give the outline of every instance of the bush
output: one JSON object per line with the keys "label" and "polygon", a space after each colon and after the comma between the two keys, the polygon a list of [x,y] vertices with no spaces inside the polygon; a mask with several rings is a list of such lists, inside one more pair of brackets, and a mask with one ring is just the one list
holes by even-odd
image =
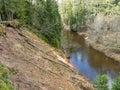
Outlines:
{"label": "bush", "polygon": [[0,90],[15,90],[12,85],[11,80],[10,81],[9,76],[8,69],[2,65],[0,65]]}
{"label": "bush", "polygon": [[20,23],[16,20],[11,20],[13,21],[6,21],[5,25],[8,26],[15,28],[19,28],[20,27]]}
{"label": "bush", "polygon": [[105,75],[101,75],[99,76],[95,79],[93,83],[95,88],[97,88],[97,90],[109,90],[108,85],[108,80],[109,80],[107,76]]}
{"label": "bush", "polygon": [[113,88],[109,89],[108,84],[108,80],[109,80],[107,76],[105,75],[99,75],[94,81],[93,83],[95,88],[98,90],[120,90],[120,74],[117,79],[113,82],[112,87]]}
{"label": "bush", "polygon": [[114,82],[112,86],[112,90],[120,90],[120,75]]}

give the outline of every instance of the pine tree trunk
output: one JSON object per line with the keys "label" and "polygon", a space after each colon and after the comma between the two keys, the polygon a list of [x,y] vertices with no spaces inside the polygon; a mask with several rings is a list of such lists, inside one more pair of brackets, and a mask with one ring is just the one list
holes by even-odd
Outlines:
{"label": "pine tree trunk", "polygon": [[2,18],[0,13],[0,24],[2,24]]}

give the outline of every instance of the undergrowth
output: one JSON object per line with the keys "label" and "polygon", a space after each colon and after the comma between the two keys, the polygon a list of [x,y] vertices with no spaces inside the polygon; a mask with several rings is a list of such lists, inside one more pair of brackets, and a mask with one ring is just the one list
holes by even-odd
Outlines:
{"label": "undergrowth", "polygon": [[4,66],[0,64],[0,90],[16,90],[13,86],[9,76],[9,70]]}

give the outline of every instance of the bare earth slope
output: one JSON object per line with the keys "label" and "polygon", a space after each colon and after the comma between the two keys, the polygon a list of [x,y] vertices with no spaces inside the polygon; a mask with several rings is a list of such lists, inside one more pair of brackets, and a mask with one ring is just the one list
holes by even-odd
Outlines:
{"label": "bare earth slope", "polygon": [[0,63],[7,66],[10,70],[10,76],[14,86],[16,87],[20,90],[93,90],[93,88],[91,84],[81,75],[78,74],[75,70],[70,67],[70,65],[63,63],[64,59],[58,55],[54,48],[51,47],[43,41],[38,38],[33,34],[26,30],[20,29],[14,29],[9,27],[5,29],[6,35],[1,35],[0,38]]}

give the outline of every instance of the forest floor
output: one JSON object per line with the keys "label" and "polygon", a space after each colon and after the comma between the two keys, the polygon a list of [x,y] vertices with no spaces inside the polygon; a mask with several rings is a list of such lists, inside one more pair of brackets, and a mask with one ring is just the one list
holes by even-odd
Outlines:
{"label": "forest floor", "polygon": [[119,31],[117,32],[109,32],[105,33],[95,32],[93,30],[89,30],[85,32],[78,32],[79,35],[83,35],[87,44],[94,49],[99,51],[103,53],[108,57],[115,60],[120,62],[120,32]]}
{"label": "forest floor", "polygon": [[4,34],[1,34],[0,37],[0,64],[2,64],[8,67],[10,71],[10,77],[14,86],[20,90],[93,90],[93,87],[85,77],[81,75],[75,70],[74,69],[71,64],[67,63],[66,61],[60,54],[57,50],[49,45],[32,33],[24,29],[14,29],[10,27],[6,27],[4,30]]}

